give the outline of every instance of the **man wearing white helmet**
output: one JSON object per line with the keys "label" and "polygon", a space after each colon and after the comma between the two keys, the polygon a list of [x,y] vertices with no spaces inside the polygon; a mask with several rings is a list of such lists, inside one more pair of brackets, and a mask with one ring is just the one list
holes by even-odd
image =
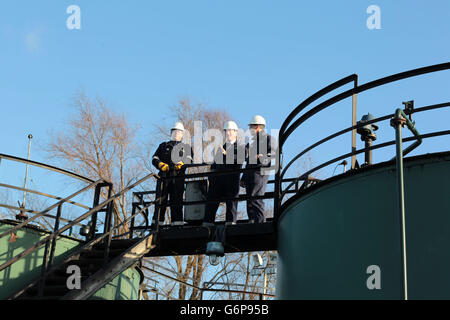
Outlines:
{"label": "man wearing white helmet", "polygon": [[[249,124],[250,131],[254,141],[248,145],[248,155],[246,168],[254,168],[254,171],[248,171],[243,174],[241,181],[241,186],[245,187],[247,196],[263,196],[265,193],[269,175],[262,170],[256,168],[270,167],[270,161],[271,153],[275,151],[271,149],[274,147],[273,138],[265,132],[266,121],[261,115],[255,115],[252,119]],[[264,199],[259,199],[257,200],[247,200],[247,213],[249,220],[258,223],[266,222],[265,213]]]}
{"label": "man wearing white helmet", "polygon": [[[238,126],[234,121],[226,121],[224,128],[226,137],[226,141],[216,153],[214,158],[214,162],[211,166],[211,172],[217,172],[224,170],[240,169],[245,159],[245,144],[241,144],[237,142]],[[220,201],[219,199],[239,197],[239,188],[240,172],[213,176],[209,176],[209,184],[208,199],[213,200],[217,199],[217,201],[211,203],[207,203],[205,211],[204,225],[210,225],[214,223],[216,214]],[[229,200],[225,202],[226,204],[226,222],[230,224],[235,224],[237,220],[237,212],[238,200]]]}
{"label": "man wearing white helmet", "polygon": [[[152,158],[152,164],[159,169],[159,175],[162,177],[184,175],[186,168],[185,163],[191,160],[193,154],[191,146],[181,142],[185,130],[182,122],[176,122],[171,129],[171,141],[161,143]],[[161,195],[162,201],[160,209],[159,221],[160,225],[164,222],[165,211],[167,207],[168,197],[170,197],[170,202],[180,203],[183,201],[184,185],[184,178],[177,179],[164,180],[164,186],[161,191],[160,184],[157,187],[157,194]],[[178,205],[171,205],[171,217],[172,225],[182,225],[183,221],[182,204]],[[158,208],[155,205],[155,212],[153,216],[153,226],[157,220],[156,213]]]}

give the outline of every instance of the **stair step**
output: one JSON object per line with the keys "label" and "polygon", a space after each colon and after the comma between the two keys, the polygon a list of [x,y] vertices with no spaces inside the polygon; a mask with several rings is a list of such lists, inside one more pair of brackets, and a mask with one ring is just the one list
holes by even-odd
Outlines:
{"label": "stair step", "polygon": [[[124,250],[127,249],[133,245],[136,244],[137,239],[118,239],[120,240],[115,240],[111,241],[110,248],[111,250],[118,249]],[[99,250],[103,250],[105,246],[105,244],[103,243],[99,243],[95,245],[94,244],[94,249]]]}
{"label": "stair step", "polygon": [[[104,256],[104,251],[103,249],[99,250],[98,249],[94,249],[92,250],[87,250],[80,253],[79,259],[90,258],[103,258]],[[123,252],[123,249],[110,249],[109,252],[109,258],[115,257],[119,255]]]}
{"label": "stair step", "polygon": [[[48,300],[58,300],[68,292],[70,291],[67,287],[66,283],[69,276],[71,275],[67,273],[68,266],[75,265],[81,268],[81,282],[83,282],[103,267],[105,262],[104,257],[104,253],[105,243],[99,243],[93,247],[85,250],[73,256],[72,259],[56,269],[49,274],[45,282],[44,292],[42,297],[38,297],[39,291],[39,287],[38,283],[27,290],[16,299],[21,300],[39,299]],[[120,240],[118,243],[116,239],[111,244],[109,251],[107,263],[121,254],[133,244],[135,243],[135,240]]]}
{"label": "stair step", "polygon": [[[45,284],[46,286],[59,285],[65,285],[69,276],[68,274],[64,276],[57,275],[51,274],[53,275],[48,276],[46,280],[45,279]],[[85,275],[82,275],[80,278],[81,282],[85,281],[89,276]]]}
{"label": "stair step", "polygon": [[85,276],[91,275],[100,269],[103,265],[103,259],[99,259],[96,261],[86,261],[80,260],[72,261],[71,263],[61,267],[55,270],[51,275],[66,277],[70,275],[67,272],[67,268],[71,265],[76,265],[80,267],[81,275],[82,277]]}

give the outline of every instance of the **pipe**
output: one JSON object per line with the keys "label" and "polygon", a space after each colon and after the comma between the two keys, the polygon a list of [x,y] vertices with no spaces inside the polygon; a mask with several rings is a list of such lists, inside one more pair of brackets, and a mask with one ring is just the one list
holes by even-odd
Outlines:
{"label": "pipe", "polygon": [[408,300],[408,293],[407,262],[406,233],[406,227],[404,191],[404,180],[403,159],[403,155],[411,151],[420,144],[422,140],[420,138],[403,152],[402,141],[402,133],[401,128],[406,124],[409,129],[413,132],[415,136],[420,136],[414,125],[401,109],[396,109],[395,116],[391,121],[391,125],[395,128],[396,138],[396,158],[397,180],[398,208],[401,218],[401,246],[402,254],[403,278],[404,300]]}

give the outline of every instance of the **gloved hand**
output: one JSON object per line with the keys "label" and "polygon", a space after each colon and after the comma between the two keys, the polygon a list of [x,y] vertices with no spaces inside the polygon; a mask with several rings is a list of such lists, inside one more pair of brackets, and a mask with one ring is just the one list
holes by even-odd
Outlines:
{"label": "gloved hand", "polygon": [[159,169],[164,172],[170,171],[169,170],[169,165],[163,162],[160,162],[158,165]]}
{"label": "gloved hand", "polygon": [[184,164],[181,160],[180,162],[179,162],[176,164],[175,164],[174,168],[175,166],[175,170],[180,170]]}

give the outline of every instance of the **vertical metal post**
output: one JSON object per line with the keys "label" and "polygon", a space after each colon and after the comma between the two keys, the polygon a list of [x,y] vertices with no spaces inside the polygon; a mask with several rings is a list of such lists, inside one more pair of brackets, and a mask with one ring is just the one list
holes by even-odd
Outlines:
{"label": "vertical metal post", "polygon": [[[39,283],[38,294],[39,298],[43,296],[45,285],[45,277],[47,272],[50,268],[53,260],[56,243],[56,236],[51,241],[49,240],[46,242],[44,252],[43,260],[41,268],[41,278]],[[62,204],[58,206],[53,232],[55,232],[59,229],[59,225],[61,213]],[[50,249],[50,255],[48,254]]]}
{"label": "vertical metal post", "polygon": [[[48,265],[47,269],[49,269],[51,266],[53,262],[54,255],[56,244],[56,238],[55,236],[52,240],[51,248]],[[61,215],[62,208],[62,204],[61,203],[58,207],[55,221],[54,232],[56,232],[59,228],[60,219]]]}
{"label": "vertical metal post", "polygon": [[[91,217],[91,221],[90,225],[89,234],[87,239],[88,241],[93,239],[95,235],[96,226],[97,218],[97,212],[94,212]],[[96,184],[94,196],[93,207],[94,208],[99,205],[100,199],[100,192],[103,185],[102,183],[97,185]]]}
{"label": "vertical metal post", "polygon": [[[274,215],[275,221],[278,217],[279,208],[281,205],[281,196],[282,182],[280,178],[281,169],[282,165],[282,146],[283,145],[279,144],[278,148],[278,158],[275,160],[278,161],[277,166],[277,170],[275,174],[274,185]],[[280,135],[279,137],[279,142],[280,140]]]}
{"label": "vertical metal post", "polygon": [[134,217],[131,219],[130,228],[129,239],[132,239],[134,230],[135,219],[134,215],[136,210],[136,205],[134,204],[132,204],[132,210],[131,215]]}
{"label": "vertical metal post", "polygon": [[154,229],[156,233],[159,231],[160,215],[162,214],[161,210],[163,199],[164,189],[165,187],[164,178],[162,175],[161,179],[158,179],[157,182],[155,198],[155,212],[154,217],[155,221],[154,222],[156,225]]}
{"label": "vertical metal post", "polygon": [[[28,174],[28,169],[29,165],[27,161],[26,166],[26,168],[24,181],[23,190],[24,188],[23,199],[22,204],[18,203],[20,204],[20,210],[19,214],[16,215],[16,219],[19,220],[28,220],[28,216],[24,213],[26,212],[25,206],[26,196],[26,189]],[[29,141],[28,146],[28,153],[27,158],[29,161],[30,157],[31,149],[31,144],[32,134],[29,134],[28,137]]]}
{"label": "vertical metal post", "polygon": [[[357,123],[357,95],[355,92],[352,96],[352,126],[355,126]],[[352,152],[356,152],[356,136],[357,132],[355,128],[352,131],[352,144],[351,146]],[[356,164],[356,156],[354,153],[351,158],[351,169],[354,169]],[[357,79],[356,79],[354,83],[354,88],[355,90],[358,84]]]}
{"label": "vertical metal post", "polygon": [[[31,139],[33,138],[32,134],[29,134],[28,137],[29,141],[28,145],[28,149],[27,160],[31,159],[30,158],[31,146]],[[28,168],[29,166],[27,162],[26,166],[26,170],[25,175],[24,184],[23,188],[26,189],[27,180],[28,174]],[[25,208],[26,192],[26,190],[24,190],[22,205],[24,209]]]}
{"label": "vertical metal post", "polygon": [[398,206],[399,212],[401,216],[401,245],[402,253],[403,275],[403,279],[404,299],[408,301],[407,274],[407,262],[406,239],[406,222],[405,215],[404,192],[404,183],[403,160],[402,137],[401,127],[407,121],[400,114],[399,112],[396,112],[395,117],[390,123],[395,127],[396,135],[396,160],[397,180]]}
{"label": "vertical metal post", "polygon": [[[112,200],[107,206],[105,214],[105,218],[104,233],[108,233],[109,232],[108,236],[105,238],[104,242],[105,246],[104,255],[104,264],[106,264],[108,260],[112,235],[111,228],[112,224],[113,202]],[[111,197],[112,193],[112,184],[109,183],[107,186],[108,186],[108,199]]]}
{"label": "vertical metal post", "polygon": [[45,246],[43,260],[41,268],[41,277],[39,282],[38,293],[38,297],[42,297],[43,295],[45,284],[45,274],[47,270],[48,253],[50,244],[50,240],[47,240]]}

